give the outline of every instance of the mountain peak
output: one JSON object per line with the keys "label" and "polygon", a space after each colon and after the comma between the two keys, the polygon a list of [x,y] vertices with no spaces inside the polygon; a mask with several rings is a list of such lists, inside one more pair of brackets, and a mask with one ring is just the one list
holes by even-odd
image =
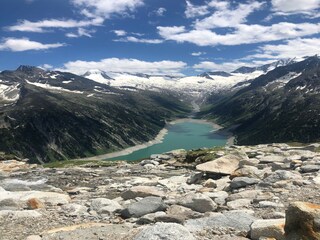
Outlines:
{"label": "mountain peak", "polygon": [[38,68],[34,66],[26,65],[21,65],[15,70],[17,71],[29,73],[37,71],[37,72],[41,71],[41,72],[45,70]]}

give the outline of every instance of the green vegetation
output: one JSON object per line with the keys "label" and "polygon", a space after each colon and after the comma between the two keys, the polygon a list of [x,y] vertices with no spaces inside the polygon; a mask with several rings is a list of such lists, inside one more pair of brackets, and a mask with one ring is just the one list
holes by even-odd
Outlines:
{"label": "green vegetation", "polygon": [[215,159],[219,157],[220,156],[216,153],[219,151],[223,151],[226,149],[223,147],[212,147],[214,148],[202,149],[188,151],[186,157],[186,161],[187,163],[191,163],[195,162],[200,163],[210,161]]}

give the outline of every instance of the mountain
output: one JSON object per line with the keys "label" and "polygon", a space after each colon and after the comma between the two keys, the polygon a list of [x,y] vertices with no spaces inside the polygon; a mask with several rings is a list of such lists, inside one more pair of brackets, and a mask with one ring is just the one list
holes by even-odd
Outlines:
{"label": "mountain", "polygon": [[231,96],[226,98],[204,113],[208,117],[213,118],[221,124],[227,127],[233,127],[235,133],[239,144],[251,144],[260,143],[297,141],[302,142],[311,142],[320,140],[320,133],[318,130],[320,126],[320,61],[319,57],[315,56],[301,61],[277,68],[253,80],[250,85],[241,89]]}
{"label": "mountain", "polygon": [[261,71],[265,73],[270,71],[278,67],[285,66],[296,62],[299,61],[301,61],[296,58],[290,58],[286,59],[282,59],[271,63],[256,67],[248,67],[244,66],[237,69],[232,72],[233,73],[240,73],[245,74],[252,73],[256,71]]}
{"label": "mountain", "polygon": [[148,141],[156,136],[160,129],[164,127],[166,120],[178,116],[184,116],[190,110],[179,97],[169,91],[155,92],[144,91],[137,89],[126,91],[116,88],[70,73],[55,71],[46,71],[32,66],[20,66],[16,71],[4,71],[0,73],[0,151],[11,153],[21,156],[30,158],[31,162],[48,162],[52,160],[58,160],[90,156],[119,149]]}
{"label": "mountain", "polygon": [[222,71],[216,71],[214,72],[205,72],[199,75],[200,77],[204,77],[210,79],[212,79],[213,81],[214,77],[214,76],[229,77],[233,76],[232,75],[232,74]]}

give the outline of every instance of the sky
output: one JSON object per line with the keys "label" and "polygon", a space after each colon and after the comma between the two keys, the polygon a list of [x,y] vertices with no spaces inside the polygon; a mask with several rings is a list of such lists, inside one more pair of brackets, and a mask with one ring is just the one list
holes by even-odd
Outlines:
{"label": "sky", "polygon": [[82,74],[91,69],[99,69],[104,71],[129,72],[139,72],[153,74],[195,75],[205,71],[231,71],[241,66],[257,66],[280,59],[315,55],[320,53],[320,0],[127,0],[0,0],[0,70],[14,69],[21,65],[37,66],[50,70],[69,71],[78,74]]}

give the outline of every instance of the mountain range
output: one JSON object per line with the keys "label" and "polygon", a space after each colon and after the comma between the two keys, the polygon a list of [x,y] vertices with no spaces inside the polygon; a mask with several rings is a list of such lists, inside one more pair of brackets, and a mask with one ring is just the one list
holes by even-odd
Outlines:
{"label": "mountain range", "polygon": [[114,72],[106,72],[99,70],[90,70],[81,76],[66,72],[45,70],[31,66],[21,66],[13,71],[4,71],[0,73],[0,151],[30,158],[31,162],[41,162],[85,157],[109,152],[145,142],[155,137],[170,119],[190,116],[193,103],[202,104],[203,111],[199,113],[199,117],[212,119],[226,127],[232,128],[239,144],[250,144],[280,141],[302,141],[307,142],[319,140],[320,136],[317,130],[320,112],[319,83],[319,58],[315,56],[302,59],[287,59],[257,67],[242,67],[231,72],[211,71],[190,77],[154,75],[142,73]]}

